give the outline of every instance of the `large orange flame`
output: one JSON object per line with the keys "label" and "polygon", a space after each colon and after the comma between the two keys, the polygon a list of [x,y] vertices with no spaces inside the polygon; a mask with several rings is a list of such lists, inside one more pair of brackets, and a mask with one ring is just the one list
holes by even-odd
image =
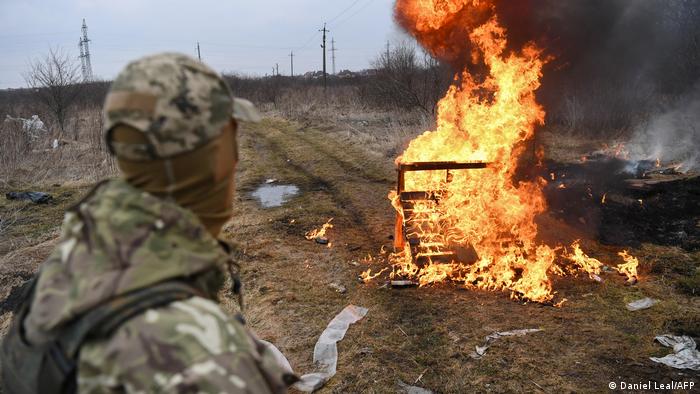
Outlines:
{"label": "large orange flame", "polygon": [[[482,161],[492,163],[487,169],[475,171],[464,170],[454,171],[450,180],[446,180],[444,172],[434,171],[407,173],[404,188],[439,194],[439,204],[429,201],[416,203],[411,218],[405,218],[406,227],[422,240],[420,256],[412,256],[410,246],[390,256],[394,268],[393,277],[413,277],[422,285],[447,280],[458,281],[469,287],[493,290],[509,290],[513,298],[550,303],[554,296],[549,274],[564,274],[555,263],[559,249],[538,243],[535,217],[546,210],[546,203],[542,190],[547,181],[543,179],[515,182],[514,177],[518,161],[524,150],[525,143],[533,137],[536,126],[544,123],[545,112],[535,99],[535,92],[539,87],[544,62],[541,51],[532,43],[517,51],[507,51],[507,31],[500,25],[491,3],[481,0],[398,0],[396,4],[397,18],[431,53],[455,64],[461,48],[466,48],[470,60],[486,67],[486,76],[478,80],[464,68],[438,105],[437,129],[426,132],[412,141],[396,163],[448,161]],[[574,260],[576,269],[597,276],[602,263],[585,255],[575,243],[574,253],[564,257]],[[470,257],[455,257],[451,263],[433,261],[431,257],[445,252],[447,246],[474,250]],[[401,212],[399,196],[393,191],[389,196],[394,206]],[[421,256],[428,259],[428,264],[417,266],[414,259]]]}

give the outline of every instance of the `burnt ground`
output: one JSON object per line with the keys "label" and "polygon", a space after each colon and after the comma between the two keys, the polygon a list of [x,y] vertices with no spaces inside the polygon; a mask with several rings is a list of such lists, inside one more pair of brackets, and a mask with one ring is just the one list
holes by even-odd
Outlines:
{"label": "burnt ground", "polygon": [[[640,283],[625,287],[623,279],[610,273],[601,284],[585,278],[560,278],[554,283],[559,297],[569,299],[561,308],[512,301],[506,293],[465,290],[453,284],[398,290],[387,288],[383,277],[363,285],[356,277],[367,268],[381,269],[380,263],[363,263],[362,258],[391,246],[394,216],[386,194],[395,184],[392,160],[375,153],[332,128],[305,126],[279,119],[266,119],[262,124],[246,127],[240,134],[241,160],[238,171],[235,216],[224,234],[239,246],[246,294],[246,319],[259,336],[276,344],[300,373],[311,372],[314,343],[331,318],[350,303],[370,308],[366,317],[351,327],[339,347],[338,373],[321,392],[396,392],[398,380],[440,392],[606,392],[609,381],[635,382],[693,380],[700,385],[698,373],[674,370],[651,362],[648,357],[665,355],[670,351],[654,343],[653,336],[666,333],[691,335],[700,340],[699,253],[645,243],[630,252],[640,258]],[[13,248],[2,260],[2,327],[5,331],[11,313],[5,312],[14,301],[13,291],[50,251],[65,203],[59,200],[55,206],[36,206],[35,222],[45,225],[30,241]],[[539,219],[542,236],[553,242],[568,242],[579,237],[589,254],[615,266],[620,247],[598,244],[556,217],[545,216]],[[262,208],[250,194],[267,179],[299,186],[300,194],[279,208]],[[543,331],[520,337],[504,338],[495,342],[480,361],[469,356],[492,332],[536,327]],[[329,231],[331,248],[306,240],[303,233],[324,223],[332,216],[335,227]],[[628,312],[625,303],[647,296],[662,300],[647,311]],[[344,285],[348,291],[342,295],[330,287],[330,282]],[[231,310],[238,308],[233,298],[224,297],[224,305]],[[4,201],[0,208],[3,218],[14,208]],[[76,200],[85,188],[73,188],[69,200]],[[18,239],[30,227],[7,232]]]}

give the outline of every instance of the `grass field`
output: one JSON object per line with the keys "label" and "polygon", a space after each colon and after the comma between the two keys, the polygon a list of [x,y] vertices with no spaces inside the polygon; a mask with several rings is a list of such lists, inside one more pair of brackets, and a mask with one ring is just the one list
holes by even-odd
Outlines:
{"label": "grass field", "polygon": [[[397,137],[373,139],[349,126],[311,121],[299,123],[272,116],[259,125],[247,126],[239,133],[241,154],[233,219],[223,234],[239,246],[245,292],[247,320],[260,337],[278,345],[299,373],[311,372],[313,346],[325,326],[346,305],[353,304],[370,308],[366,318],[351,327],[339,347],[338,373],[321,392],[396,392],[398,381],[442,392],[604,392],[611,381],[637,382],[700,379],[694,375],[650,362],[649,357],[665,355],[670,351],[653,342],[656,335],[671,333],[700,337],[700,301],[696,284],[700,253],[690,253],[674,248],[646,245],[631,252],[640,258],[640,282],[628,287],[618,275],[608,274],[602,284],[583,277],[558,279],[554,287],[567,302],[560,308],[510,301],[508,294],[465,290],[453,284],[399,290],[387,288],[383,277],[364,285],[357,276],[367,268],[380,269],[379,263],[365,263],[363,258],[390,246],[395,213],[386,196],[396,183],[392,157]],[[90,185],[75,183],[58,186],[39,184],[21,187],[48,191],[56,196],[55,204],[45,205],[0,200],[0,269],[3,279],[0,291],[1,328],[6,331],[16,290],[38,267],[55,242],[64,209],[81,196]],[[297,186],[301,193],[279,208],[262,208],[251,193],[268,179]],[[469,356],[491,332],[538,327],[542,331],[519,337],[503,338],[494,343],[481,360]],[[542,238],[566,241],[581,235],[564,224],[545,215],[539,219]],[[331,217],[335,226],[329,233],[331,248],[304,239],[304,233],[325,223]],[[583,239],[586,251],[603,262],[612,260],[620,248],[599,245],[595,240]],[[650,309],[630,313],[624,304],[648,296],[662,301]],[[236,301],[224,294],[223,303],[231,312],[237,308]],[[343,295],[329,286],[332,282],[348,288]],[[3,194],[17,185],[5,183],[0,190]]]}

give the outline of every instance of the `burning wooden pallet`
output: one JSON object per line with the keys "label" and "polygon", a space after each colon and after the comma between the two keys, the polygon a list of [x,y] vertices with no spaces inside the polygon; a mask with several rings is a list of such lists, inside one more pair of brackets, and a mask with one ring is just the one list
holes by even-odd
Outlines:
{"label": "burning wooden pallet", "polygon": [[[415,264],[423,266],[430,262],[447,263],[454,261],[469,251],[457,250],[449,242],[447,232],[434,231],[436,225],[441,226],[434,221],[435,214],[439,214],[441,191],[411,191],[405,190],[405,178],[407,172],[428,171],[445,171],[445,182],[448,183],[452,181],[453,171],[475,169],[483,169],[488,167],[488,163],[482,162],[417,162],[415,163],[400,163],[397,169],[398,175],[397,190],[401,211],[397,212],[394,239],[394,246],[396,250],[403,250],[408,243],[410,247],[411,256]],[[426,227],[430,227],[432,231],[428,231]]]}

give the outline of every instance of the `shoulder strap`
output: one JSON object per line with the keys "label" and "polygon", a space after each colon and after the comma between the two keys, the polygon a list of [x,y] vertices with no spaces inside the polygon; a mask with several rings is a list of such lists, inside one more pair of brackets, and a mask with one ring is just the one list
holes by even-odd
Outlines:
{"label": "shoulder strap", "polygon": [[115,298],[102,305],[96,307],[73,323],[57,338],[66,355],[73,359],[77,358],[80,347],[87,339],[104,338],[108,336],[121,325],[130,319],[150,309],[166,305],[173,302],[187,299],[196,296],[202,296],[202,292],[183,282],[175,281],[170,281],[142,289],[137,290]]}
{"label": "shoulder strap", "polygon": [[40,373],[40,380],[39,384],[40,392],[56,392],[47,390],[57,387],[62,387],[61,393],[75,393],[77,389],[76,384],[77,363],[81,346],[89,339],[105,338],[112,334],[118,327],[130,319],[152,308],[163,306],[176,301],[203,295],[200,291],[185,283],[176,281],[171,281],[134,291],[115,298],[101,305],[95,307],[62,330],[51,343],[46,351],[46,357]]}

